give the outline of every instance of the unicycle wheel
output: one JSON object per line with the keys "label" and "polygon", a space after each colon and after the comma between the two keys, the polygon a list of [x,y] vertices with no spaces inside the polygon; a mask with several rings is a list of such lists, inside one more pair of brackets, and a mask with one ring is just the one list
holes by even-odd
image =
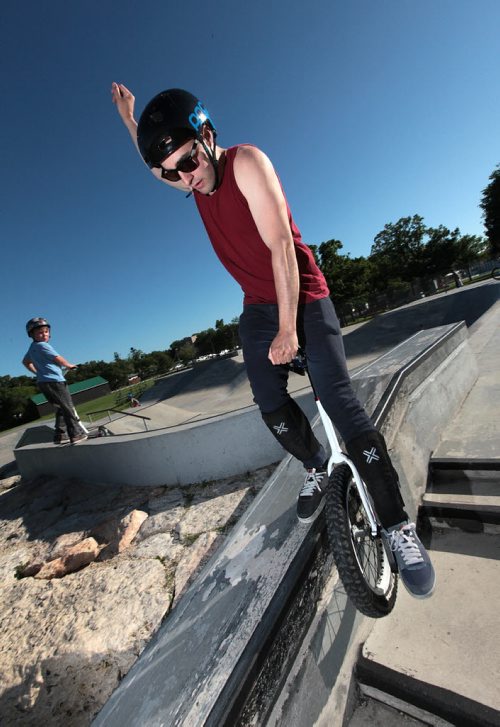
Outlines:
{"label": "unicycle wheel", "polygon": [[348,596],[357,609],[363,614],[373,618],[379,618],[388,615],[393,609],[397,593],[397,576],[391,569],[381,538],[372,536],[369,521],[348,465],[342,464],[334,468],[330,477],[326,495],[325,510],[328,538],[339,575]]}

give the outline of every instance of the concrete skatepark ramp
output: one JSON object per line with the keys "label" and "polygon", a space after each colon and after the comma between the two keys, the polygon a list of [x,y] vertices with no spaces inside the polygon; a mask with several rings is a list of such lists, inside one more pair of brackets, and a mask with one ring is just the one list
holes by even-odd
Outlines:
{"label": "concrete skatepark ramp", "polygon": [[[300,486],[300,471],[289,459],[284,461],[268,484],[261,500],[253,505],[221,552],[216,555],[164,626],[98,718],[96,724],[123,724],[131,719],[143,723],[238,725],[236,714],[257,715],[257,724],[288,724],[294,727],[315,723],[330,697],[330,691],[345,672],[345,650],[354,645],[364,626],[335,582],[312,624],[307,615],[316,613],[317,600],[326,598],[321,572],[334,580],[334,571],[322,547],[321,522],[303,530],[295,523],[293,482]],[[365,368],[357,378],[364,394],[373,394],[371,410],[383,415],[397,464],[404,477],[405,495],[417,508],[426,476],[430,450],[435,446],[436,433],[454,414],[476,374],[462,326],[442,330],[432,344],[432,332],[419,329],[411,335],[414,356],[398,369],[390,367],[395,364],[398,352],[392,348],[383,359],[383,367]],[[276,689],[283,687],[284,677],[277,654],[288,653],[287,659],[299,659],[300,696],[294,681],[286,699],[276,698]],[[299,594],[298,622],[289,621],[291,593]],[[305,632],[315,624],[314,640],[300,656],[300,644]],[[270,637],[277,631],[277,612],[288,614],[281,627],[282,641]],[[342,714],[342,699],[330,714]],[[256,682],[255,668],[262,674]],[[388,386],[395,394],[387,396]],[[327,718],[322,724],[335,724]]]}
{"label": "concrete skatepark ramp", "polygon": [[[47,443],[30,444],[20,441],[15,451],[19,470],[26,478],[41,474],[60,474],[77,477],[84,473],[89,480],[140,485],[183,484],[246,472],[279,460],[283,455],[282,449],[262,424],[259,412],[253,403],[251,391],[245,373],[241,354],[236,357],[206,363],[163,379],[150,392],[140,410],[141,415],[151,417],[145,432],[143,420],[124,417],[113,420],[109,427],[117,436],[88,441],[75,448],[56,448]],[[424,300],[380,316],[344,336],[351,373],[357,375],[367,364],[413,336],[428,329],[430,323],[439,326],[465,319],[472,326],[489,307],[499,299],[500,284],[494,280],[441,295],[437,299]],[[315,407],[311,393],[303,378],[292,374],[289,387],[309,415],[314,415]]]}
{"label": "concrete skatepark ramp", "polygon": [[[295,515],[295,499],[302,480],[300,464],[287,457],[163,626],[95,720],[95,726],[121,726],[127,719],[139,724],[203,725],[280,724],[269,720],[291,660],[297,659],[301,642],[309,628],[321,592],[334,572],[323,537],[321,517],[309,526],[299,525]],[[465,325],[457,324],[419,332],[357,375],[358,393],[371,412],[380,409],[379,402],[385,400],[380,417],[390,447],[397,436],[415,441],[411,448],[393,451],[402,475],[402,485],[411,516],[415,517],[425,478],[424,474],[433,438],[474,382],[477,372],[468,345]],[[330,688],[339,675],[347,645],[356,641],[363,619],[356,613],[338,582],[329,595],[334,600],[327,606],[331,621],[323,629],[318,622],[318,641],[310,652],[312,674],[301,674],[309,709],[311,693],[319,700],[312,713],[328,700]],[[420,427],[425,409],[425,436],[415,437],[415,426]],[[296,725],[314,724],[314,721],[287,719],[280,723]]]}

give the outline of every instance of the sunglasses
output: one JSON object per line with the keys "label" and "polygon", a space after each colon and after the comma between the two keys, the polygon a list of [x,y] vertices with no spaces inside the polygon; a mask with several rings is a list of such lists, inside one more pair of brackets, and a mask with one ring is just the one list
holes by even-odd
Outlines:
{"label": "sunglasses", "polygon": [[190,152],[188,155],[180,160],[174,169],[165,169],[161,166],[161,178],[173,182],[180,181],[180,176],[178,172],[189,173],[195,170],[199,165],[199,160],[196,158],[197,148],[199,141],[196,139]]}

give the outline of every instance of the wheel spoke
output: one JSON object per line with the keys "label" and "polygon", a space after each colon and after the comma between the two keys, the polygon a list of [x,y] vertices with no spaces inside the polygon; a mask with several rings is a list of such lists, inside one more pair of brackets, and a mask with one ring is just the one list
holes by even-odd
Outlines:
{"label": "wheel spoke", "polygon": [[362,504],[357,487],[352,478],[352,473],[346,464],[335,468],[330,478],[325,510],[328,533],[337,567],[347,593],[358,610],[371,617],[379,617],[387,615],[393,608],[397,591],[397,580],[390,568],[384,548],[379,536],[373,536],[370,522]]}

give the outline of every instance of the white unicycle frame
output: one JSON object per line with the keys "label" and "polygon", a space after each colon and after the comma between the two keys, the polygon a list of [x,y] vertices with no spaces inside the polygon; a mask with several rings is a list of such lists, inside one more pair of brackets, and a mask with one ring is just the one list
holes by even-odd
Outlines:
{"label": "white unicycle frame", "polygon": [[368,518],[370,525],[370,530],[373,537],[378,536],[378,524],[371,500],[364,483],[351,459],[342,452],[334,427],[329,417],[318,398],[316,398],[316,402],[322,423],[327,437],[331,452],[327,468],[328,476],[330,476],[335,465],[344,463],[348,465],[351,470],[352,475],[362,503]]}

